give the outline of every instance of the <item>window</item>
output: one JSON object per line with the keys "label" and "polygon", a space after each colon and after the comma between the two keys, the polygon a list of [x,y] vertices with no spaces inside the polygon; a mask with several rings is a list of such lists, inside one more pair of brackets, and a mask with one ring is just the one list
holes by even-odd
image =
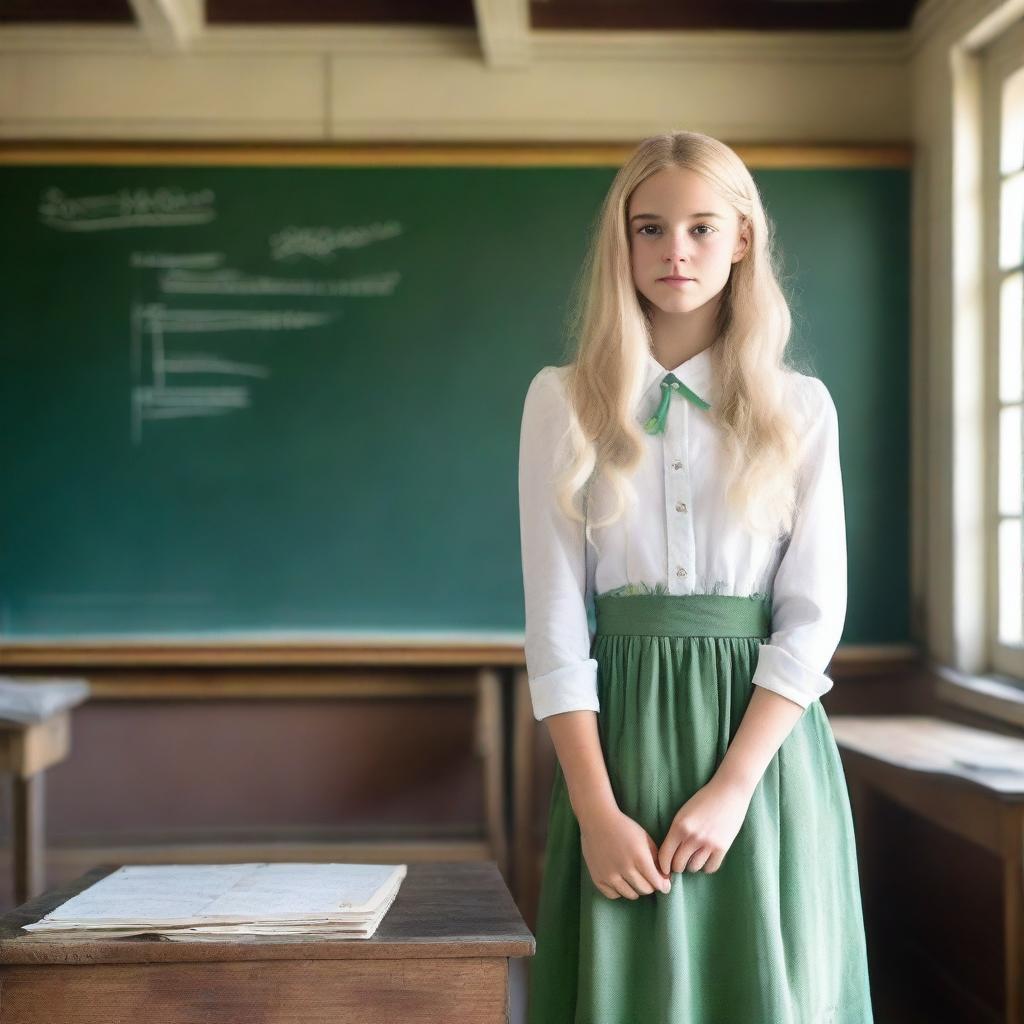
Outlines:
{"label": "window", "polygon": [[986,318],[993,414],[990,419],[992,458],[988,478],[990,596],[989,651],[992,668],[1024,682],[1024,436],[1024,164],[1024,24],[1018,23],[985,52],[983,63],[983,171],[987,195],[985,245]]}

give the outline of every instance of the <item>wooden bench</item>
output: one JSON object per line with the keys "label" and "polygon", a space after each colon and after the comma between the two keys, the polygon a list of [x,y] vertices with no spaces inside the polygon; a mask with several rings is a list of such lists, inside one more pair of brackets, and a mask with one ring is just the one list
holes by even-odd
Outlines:
{"label": "wooden bench", "polygon": [[[149,702],[156,717],[163,702],[243,701],[344,699],[357,704],[408,700],[473,701],[475,722],[471,739],[482,784],[483,828],[388,823],[376,829],[338,825],[316,830],[317,838],[298,836],[287,827],[237,839],[234,832],[192,835],[154,832],[124,838],[102,828],[92,844],[67,843],[49,851],[51,867],[63,881],[103,862],[156,863],[210,861],[330,860],[403,862],[413,860],[491,859],[508,878],[509,863],[503,666],[522,663],[521,639],[404,635],[332,638],[289,641],[263,638],[218,640],[138,640],[7,643],[0,651],[0,669],[26,669],[23,678],[45,681],[59,671],[88,675],[89,697],[100,717],[117,702]],[[413,789],[420,781],[410,776],[397,781]],[[42,890],[38,885],[18,897],[18,902]]]}
{"label": "wooden bench", "polygon": [[1024,740],[927,716],[870,716],[834,715],[829,718],[851,784],[851,796],[863,784],[928,820],[992,852],[1002,860],[1004,868],[1005,1016],[1006,1024],[1020,1024],[1024,1002],[1022,959],[1024,944]]}

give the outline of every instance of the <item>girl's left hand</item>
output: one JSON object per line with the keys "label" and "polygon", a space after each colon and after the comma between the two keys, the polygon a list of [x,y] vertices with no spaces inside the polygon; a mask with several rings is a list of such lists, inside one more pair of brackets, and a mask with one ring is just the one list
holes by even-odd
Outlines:
{"label": "girl's left hand", "polygon": [[703,870],[707,873],[715,873],[743,823],[753,792],[720,776],[713,776],[710,781],[698,790],[677,812],[658,853],[659,866],[664,873]]}

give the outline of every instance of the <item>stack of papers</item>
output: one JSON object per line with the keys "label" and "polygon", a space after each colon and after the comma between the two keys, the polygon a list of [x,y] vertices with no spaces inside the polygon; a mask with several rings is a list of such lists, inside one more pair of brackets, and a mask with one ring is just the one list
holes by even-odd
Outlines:
{"label": "stack of papers", "polygon": [[232,941],[265,936],[354,939],[371,937],[397,895],[408,866],[352,863],[246,863],[189,865],[125,865],[51,911],[39,921],[23,926],[29,938],[112,938],[149,934],[180,941]]}

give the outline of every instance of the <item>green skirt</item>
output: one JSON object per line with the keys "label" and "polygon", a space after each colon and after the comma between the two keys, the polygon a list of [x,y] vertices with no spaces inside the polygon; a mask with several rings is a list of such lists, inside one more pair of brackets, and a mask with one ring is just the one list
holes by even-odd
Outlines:
{"label": "green skirt", "polygon": [[[610,899],[595,888],[581,850],[580,833],[560,765],[556,765],[536,926],[536,951],[529,963],[528,1024],[873,1024],[853,821],[844,772],[835,739],[819,699],[810,703],[759,779],[743,823],[717,872],[673,872],[671,892]],[[599,735],[618,808],[642,825],[659,847],[678,809],[715,774],[750,701],[759,645],[771,635],[771,598],[721,595],[609,594],[597,596],[592,656],[598,661]]]}

